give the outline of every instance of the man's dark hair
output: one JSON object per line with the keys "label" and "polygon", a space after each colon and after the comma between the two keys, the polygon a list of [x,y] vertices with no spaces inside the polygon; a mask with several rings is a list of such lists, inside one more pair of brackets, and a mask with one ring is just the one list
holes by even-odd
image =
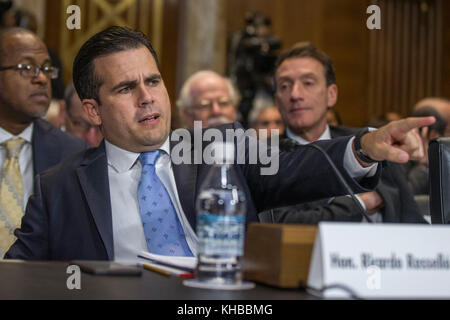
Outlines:
{"label": "man's dark hair", "polygon": [[432,125],[428,126],[428,137],[432,131],[436,131],[440,136],[444,136],[446,127],[447,126],[447,122],[438,112],[434,107],[430,106],[424,106],[419,109],[414,111],[411,116],[414,117],[426,117],[431,116],[435,117],[436,121]]}
{"label": "man's dark hair", "polygon": [[94,65],[94,59],[127,50],[137,49],[144,46],[147,47],[155,60],[159,72],[160,68],[156,53],[151,45],[149,40],[143,33],[126,28],[117,26],[112,26],[94,35],[86,42],[83,45],[75,58],[73,66],[73,82],[77,92],[81,100],[86,99],[95,99],[99,104],[99,89],[102,84],[101,75],[95,74]]}
{"label": "man's dark hair", "polygon": [[275,74],[278,69],[285,60],[293,58],[300,58],[309,57],[314,59],[321,63],[325,71],[325,75],[327,86],[333,85],[336,81],[335,73],[332,61],[325,53],[321,51],[311,44],[307,43],[303,43],[305,44],[296,45],[287,51],[283,52],[278,58],[275,64]]}

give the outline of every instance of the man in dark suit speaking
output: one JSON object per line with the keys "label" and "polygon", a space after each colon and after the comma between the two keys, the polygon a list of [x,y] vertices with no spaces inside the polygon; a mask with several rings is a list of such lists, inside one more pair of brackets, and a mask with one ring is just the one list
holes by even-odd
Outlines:
{"label": "man in dark suit speaking", "polygon": [[15,241],[13,232],[20,224],[29,197],[33,191],[33,183],[34,175],[40,173],[73,154],[86,148],[86,144],[72,136],[61,131],[49,123],[40,118],[46,114],[49,107],[51,96],[51,81],[59,71],[53,67],[45,44],[33,33],[27,30],[18,28],[0,30],[0,170],[1,174],[0,189],[0,259]]}
{"label": "man in dark suit speaking", "polygon": [[[206,164],[173,163],[170,156],[174,140],[170,133],[171,106],[159,68],[157,57],[147,38],[143,34],[120,27],[111,27],[95,35],[84,44],[75,59],[73,72],[74,84],[92,123],[101,127],[105,140],[99,147],[80,153],[36,178],[35,193],[31,198],[21,228],[15,232],[18,239],[8,252],[5,258],[55,260],[88,259],[121,261],[135,258],[137,253],[144,250],[163,255],[196,255],[197,250],[195,198],[210,166]],[[247,203],[246,222],[257,221],[256,212],[272,207],[296,203],[299,199],[310,200],[343,193],[339,182],[331,178],[333,174],[325,160],[318,158],[305,147],[292,152],[280,154],[280,167],[277,175],[260,176],[260,165],[247,163],[235,166],[243,182]],[[405,162],[421,143],[407,132],[414,128],[432,123],[434,118],[415,118],[385,127],[376,132],[363,135],[360,140],[362,148],[374,160],[394,159]],[[352,152],[353,140],[347,137],[321,144],[344,173],[350,185],[360,192],[374,187],[380,173],[362,179],[360,171],[372,170]],[[237,123],[218,128],[222,130],[240,128]]]}

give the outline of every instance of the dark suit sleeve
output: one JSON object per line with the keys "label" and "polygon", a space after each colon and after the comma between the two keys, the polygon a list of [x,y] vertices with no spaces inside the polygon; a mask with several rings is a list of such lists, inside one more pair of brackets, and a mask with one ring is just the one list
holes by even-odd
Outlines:
{"label": "dark suit sleeve", "polygon": [[48,226],[48,217],[46,213],[46,208],[42,197],[40,180],[40,176],[38,174],[35,178],[35,192],[29,199],[26,211],[26,215],[24,215],[20,229],[16,229],[14,234],[18,238],[5,255],[5,259],[41,260],[49,260],[49,244],[48,237],[49,233]]}
{"label": "dark suit sleeve", "polygon": [[362,216],[358,207],[350,197],[345,196],[341,196],[332,199],[329,201],[319,201],[291,206],[272,209],[258,214],[260,222],[273,223],[307,224],[314,225],[322,221],[358,222],[362,222]]}
{"label": "dark suit sleeve", "polygon": [[[261,222],[274,223],[283,223],[316,224],[322,221],[351,221],[360,222],[362,217],[357,206],[352,199],[346,196],[343,196],[332,199],[328,204],[326,201],[320,201],[279,208],[259,213],[258,216]],[[383,217],[383,222],[388,223],[426,223],[412,195],[400,166],[393,163],[386,163],[382,175],[382,179],[375,189],[383,200],[385,205],[380,211]]]}
{"label": "dark suit sleeve", "polygon": [[[255,165],[243,166],[243,172],[249,186],[258,213],[269,209],[313,201],[347,194],[344,188],[324,156],[316,149],[306,146],[299,146],[291,152],[279,152],[279,169],[276,175],[261,175],[261,166]],[[321,141],[315,143],[325,150],[352,190],[356,193],[366,192],[374,189],[378,182],[381,172],[380,166],[375,176],[358,181],[350,176],[344,168],[344,156],[350,137],[342,137],[331,140]]]}

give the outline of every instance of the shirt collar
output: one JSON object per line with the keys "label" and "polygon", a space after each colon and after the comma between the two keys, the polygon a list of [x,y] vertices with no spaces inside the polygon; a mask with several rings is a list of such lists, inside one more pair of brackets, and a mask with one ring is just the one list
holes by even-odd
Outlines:
{"label": "shirt collar", "polygon": [[13,138],[17,138],[19,137],[23,139],[28,143],[32,143],[32,136],[34,125],[34,123],[31,123],[26,129],[22,131],[19,135],[15,136],[4,129],[0,127],[0,143],[3,143]]}
{"label": "shirt collar", "polygon": [[[302,145],[309,144],[310,142],[304,139],[299,136],[295,135],[288,127],[286,130],[286,136],[296,141],[300,144]],[[316,141],[323,140],[327,140],[331,139],[331,134],[329,126],[327,125],[325,130],[323,133]]]}
{"label": "shirt collar", "polygon": [[[127,171],[131,169],[138,161],[139,153],[132,152],[121,148],[111,143],[105,139],[105,145],[106,153],[108,161],[108,165],[112,166],[119,173]],[[169,136],[164,143],[159,149],[166,154],[170,156],[170,149]]]}

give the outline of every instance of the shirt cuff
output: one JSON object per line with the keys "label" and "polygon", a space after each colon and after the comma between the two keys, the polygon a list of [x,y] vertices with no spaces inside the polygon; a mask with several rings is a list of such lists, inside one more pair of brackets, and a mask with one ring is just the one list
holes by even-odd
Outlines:
{"label": "shirt cuff", "polygon": [[[369,216],[370,218],[372,223],[382,223],[383,221],[383,217],[381,213],[379,212],[377,212]],[[358,195],[355,195],[355,196],[360,203],[361,205],[364,209],[364,211],[366,211],[366,207],[364,203]],[[368,222],[365,217],[362,217],[362,222]]]}
{"label": "shirt cuff", "polygon": [[[366,211],[366,207],[364,203],[361,198],[357,195],[355,195],[356,198],[359,202],[364,210],[365,211]],[[349,197],[351,197],[350,194]]]}
{"label": "shirt cuff", "polygon": [[352,178],[356,179],[366,177],[372,177],[376,174],[378,167],[378,163],[375,163],[368,167],[363,167],[358,161],[355,156],[352,148],[355,137],[352,137],[348,143],[347,146],[344,157],[344,167]]}

